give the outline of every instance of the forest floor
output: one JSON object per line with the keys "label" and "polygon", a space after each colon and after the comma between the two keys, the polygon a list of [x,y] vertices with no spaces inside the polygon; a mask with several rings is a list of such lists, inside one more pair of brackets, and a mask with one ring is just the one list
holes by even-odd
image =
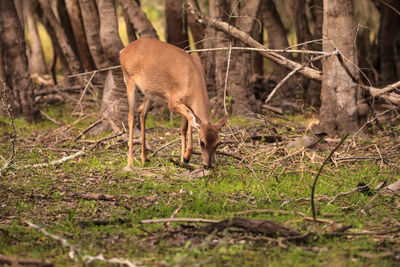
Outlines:
{"label": "forest floor", "polygon": [[[71,116],[72,106],[53,106],[43,109],[55,122],[47,120],[32,124],[15,118],[16,138],[12,143],[13,130],[8,117],[0,118],[0,170],[16,152],[11,167],[4,170],[0,177],[0,265],[29,262],[33,265],[60,266],[82,265],[91,261],[90,266],[106,266],[105,261],[125,263],[130,266],[194,266],[199,265],[216,266],[364,266],[368,265],[395,266],[400,265],[400,198],[398,192],[387,192],[381,188],[400,179],[400,164],[399,127],[384,126],[378,130],[373,127],[366,133],[348,137],[324,166],[315,188],[316,221],[313,220],[311,209],[311,187],[321,165],[340,140],[326,138],[305,149],[310,140],[301,136],[310,135],[308,127],[315,120],[310,111],[306,115],[285,117],[270,114],[249,120],[237,117],[231,118],[221,134],[221,143],[216,159],[216,167],[210,171],[202,171],[200,154],[194,154],[190,163],[193,171],[173,163],[170,159],[180,160],[179,116],[169,120],[169,114],[149,115],[147,137],[151,150],[148,163],[143,165],[137,161],[135,172],[125,172],[127,148],[125,136],[109,132],[95,138],[80,134],[98,118],[95,112]],[[298,231],[301,235],[296,237],[264,232],[262,227],[248,227],[229,223],[224,226],[214,222],[234,218],[247,218],[247,223],[271,221]],[[161,218],[186,218],[179,222],[143,221]],[[139,159],[139,143],[135,142],[135,158]],[[199,151],[195,132],[195,150]],[[362,182],[368,187],[357,188]]]}

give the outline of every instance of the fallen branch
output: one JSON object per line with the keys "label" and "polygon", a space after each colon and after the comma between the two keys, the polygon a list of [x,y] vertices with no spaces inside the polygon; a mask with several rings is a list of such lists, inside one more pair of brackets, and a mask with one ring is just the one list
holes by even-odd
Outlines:
{"label": "fallen branch", "polygon": [[[269,59],[274,62],[279,64],[289,69],[293,70],[302,66],[302,65],[294,61],[290,60],[283,56],[275,52],[265,51],[265,47],[247,34],[234,26],[220,20],[210,18],[204,15],[198,10],[194,0],[185,0],[185,5],[187,10],[193,17],[196,21],[204,26],[214,28],[242,41],[242,42],[251,47],[260,49],[259,53],[263,56]],[[322,77],[321,72],[308,67],[304,67],[298,71],[300,73],[309,78],[314,80],[321,81]]]}
{"label": "fallen branch", "polygon": [[271,237],[277,237],[275,236],[284,237],[294,237],[301,236],[300,232],[292,228],[281,225],[269,220],[254,219],[240,218],[234,217],[233,219],[229,219],[221,221],[205,227],[205,230],[209,232],[213,230],[221,231],[225,229],[230,227],[234,227],[242,229],[248,232],[257,233],[261,233]]}
{"label": "fallen branch", "polygon": [[10,265],[11,266],[26,266],[24,265],[33,266],[40,266],[47,267],[54,266],[54,264],[50,262],[46,261],[36,260],[38,259],[20,258],[16,258],[3,255],[0,255],[0,265],[4,265],[6,266]]}
{"label": "fallen branch", "polygon": [[195,169],[194,167],[187,163],[183,162],[176,161],[172,158],[168,159],[175,165],[189,170],[192,171]]}
{"label": "fallen branch", "polygon": [[217,223],[221,222],[220,220],[216,220],[199,218],[162,218],[158,219],[153,219],[141,220],[140,223],[143,224],[159,223],[182,222],[191,222],[210,223]]}
{"label": "fallen branch", "polygon": [[94,256],[86,255],[82,255],[81,251],[72,245],[65,239],[57,235],[49,233],[46,230],[39,226],[28,221],[24,220],[24,223],[28,224],[28,226],[37,230],[43,234],[44,235],[51,238],[56,241],[60,242],[63,247],[69,249],[69,253],[68,254],[71,260],[80,261],[78,260],[82,259],[84,263],[89,263],[93,261],[98,260],[103,261],[109,263],[114,263],[126,265],[130,267],[136,267],[137,265],[126,259],[115,258],[107,259],[101,254]]}
{"label": "fallen branch", "polygon": [[58,165],[72,159],[77,158],[77,157],[86,155],[86,152],[85,152],[81,150],[73,154],[62,158],[48,163],[34,164],[30,165],[26,165],[22,167],[16,168],[18,169],[37,168],[46,167],[56,165]]}

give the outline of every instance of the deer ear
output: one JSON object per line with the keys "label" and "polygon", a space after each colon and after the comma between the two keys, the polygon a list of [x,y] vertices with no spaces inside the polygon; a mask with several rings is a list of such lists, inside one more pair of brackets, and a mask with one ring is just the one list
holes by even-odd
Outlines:
{"label": "deer ear", "polygon": [[215,124],[218,128],[222,128],[226,123],[228,119],[228,115],[226,115],[226,116],[222,118]]}

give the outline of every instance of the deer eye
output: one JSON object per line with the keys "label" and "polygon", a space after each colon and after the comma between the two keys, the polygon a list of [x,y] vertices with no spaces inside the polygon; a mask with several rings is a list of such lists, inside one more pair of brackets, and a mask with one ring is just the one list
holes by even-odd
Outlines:
{"label": "deer eye", "polygon": [[200,141],[200,145],[203,149],[205,147],[205,143],[202,141]]}

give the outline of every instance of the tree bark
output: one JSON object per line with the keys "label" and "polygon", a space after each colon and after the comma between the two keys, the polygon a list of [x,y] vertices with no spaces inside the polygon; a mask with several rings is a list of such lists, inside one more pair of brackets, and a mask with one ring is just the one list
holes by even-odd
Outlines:
{"label": "tree bark", "polygon": [[[100,110],[100,114],[105,118],[112,121],[117,127],[123,128],[122,124],[127,125],[128,105],[122,71],[121,69],[117,69],[108,72],[104,88],[103,96]],[[118,20],[113,0],[97,0],[100,19],[100,38],[102,47],[109,62],[113,65],[119,65],[119,53],[124,47],[118,32]]]}
{"label": "tree bark", "polygon": [[132,23],[131,23],[128,15],[124,9],[122,9],[122,12],[126,27],[126,30],[128,38],[128,42],[130,43],[136,40],[138,40],[137,39],[136,35],[135,30]]}
{"label": "tree bark", "polygon": [[[341,135],[347,133],[355,133],[359,128],[359,123],[357,109],[357,86],[340,63],[337,57],[332,56],[323,60],[323,74],[321,98],[321,103],[319,131],[326,133],[331,136]],[[354,17],[354,4],[353,0],[324,0],[323,46],[323,51],[328,52],[338,49],[350,62],[344,61],[348,69],[354,77],[358,76],[356,69],[357,61],[356,47],[355,42],[356,38],[356,25]]]}
{"label": "tree bark", "polygon": [[[228,90],[228,95],[233,99],[232,108],[233,114],[248,115],[259,110],[252,90],[252,86],[248,78],[251,76],[251,54],[247,51],[241,51],[232,51],[232,55],[230,75]],[[239,17],[236,22],[236,26],[248,35],[252,35],[254,29],[255,19],[257,16],[260,5],[260,0],[249,0],[241,2],[240,12]],[[234,42],[235,46],[243,46],[244,44],[240,41],[235,40]]]}
{"label": "tree bark", "polygon": [[394,9],[400,10],[400,4],[398,0],[386,0],[386,5],[385,3],[379,2],[381,16],[380,20],[380,24],[378,36],[378,41],[380,57],[381,75],[382,82],[386,84],[393,82],[397,80],[397,67],[395,55],[395,39],[393,38],[398,30],[399,30],[400,18],[399,14],[396,14],[394,10],[387,5],[387,4],[391,5]]}
{"label": "tree bark", "polygon": [[9,89],[8,96],[10,106],[11,104],[12,112],[16,115],[21,115],[25,117],[30,121],[36,120],[39,116],[38,108],[34,105],[34,89],[28,68],[28,60],[26,54],[26,45],[23,28],[22,28],[18,18],[17,12],[13,1],[5,0],[0,0],[0,39],[2,51],[2,59],[4,66],[5,83]]}
{"label": "tree bark", "polygon": [[[225,78],[227,65],[228,53],[227,51],[214,51],[215,73],[215,79],[216,97],[213,104],[216,116],[222,116],[224,113],[224,96]],[[228,21],[228,16],[226,10],[228,10],[228,4],[226,0],[212,0],[209,7],[211,19],[217,19],[223,21]],[[215,36],[216,37],[211,39],[214,40],[214,47],[229,47],[229,39],[227,35],[223,32],[214,30]]]}
{"label": "tree bark", "polygon": [[[279,14],[273,0],[263,0],[261,6],[261,11],[260,11],[263,21],[265,27],[267,32],[268,38],[268,47],[272,49],[284,49],[290,46],[289,45],[285,29]],[[277,95],[279,96],[281,106],[283,110],[287,110],[284,105],[291,103],[295,103],[296,99],[296,82],[295,78],[290,78],[286,83],[280,90]],[[275,64],[274,62],[273,67],[272,77],[277,83],[283,79],[287,74],[287,69],[280,64]],[[291,58],[291,54],[286,54],[287,58]]]}
{"label": "tree bark", "polygon": [[38,32],[34,12],[35,9],[36,11],[36,7],[32,7],[35,3],[31,1],[26,1],[24,7],[24,11],[26,19],[26,22],[30,37],[31,43],[31,51],[29,61],[29,69],[31,74],[37,74],[42,75],[46,73],[46,65],[42,46],[40,38]]}
{"label": "tree bark", "polygon": [[189,45],[186,17],[184,15],[184,11],[182,7],[183,3],[178,0],[165,0],[165,6],[166,28],[166,36],[167,42],[179,47],[183,49],[187,48]]}
{"label": "tree bark", "polygon": [[135,0],[117,0],[128,15],[130,20],[134,27],[137,34],[142,38],[154,38],[159,39],[159,38],[156,31],[144,12],[139,5]]}
{"label": "tree bark", "polygon": [[92,70],[95,68],[94,64],[89,48],[85,32],[81,13],[79,5],[79,0],[68,0],[65,2],[70,21],[77,48],[77,54],[82,65],[85,71]]}
{"label": "tree bark", "polygon": [[78,59],[76,55],[73,50],[72,46],[63,28],[60,23],[57,19],[50,6],[49,0],[39,0],[40,5],[43,11],[44,16],[46,17],[56,36],[58,42],[68,64],[69,70],[73,73],[77,73],[81,72],[82,68]]}
{"label": "tree bark", "polygon": [[85,32],[90,52],[93,60],[97,69],[105,68],[111,66],[107,59],[102,48],[100,38],[100,20],[97,5],[95,0],[79,0],[79,3],[81,10],[84,27]]}

